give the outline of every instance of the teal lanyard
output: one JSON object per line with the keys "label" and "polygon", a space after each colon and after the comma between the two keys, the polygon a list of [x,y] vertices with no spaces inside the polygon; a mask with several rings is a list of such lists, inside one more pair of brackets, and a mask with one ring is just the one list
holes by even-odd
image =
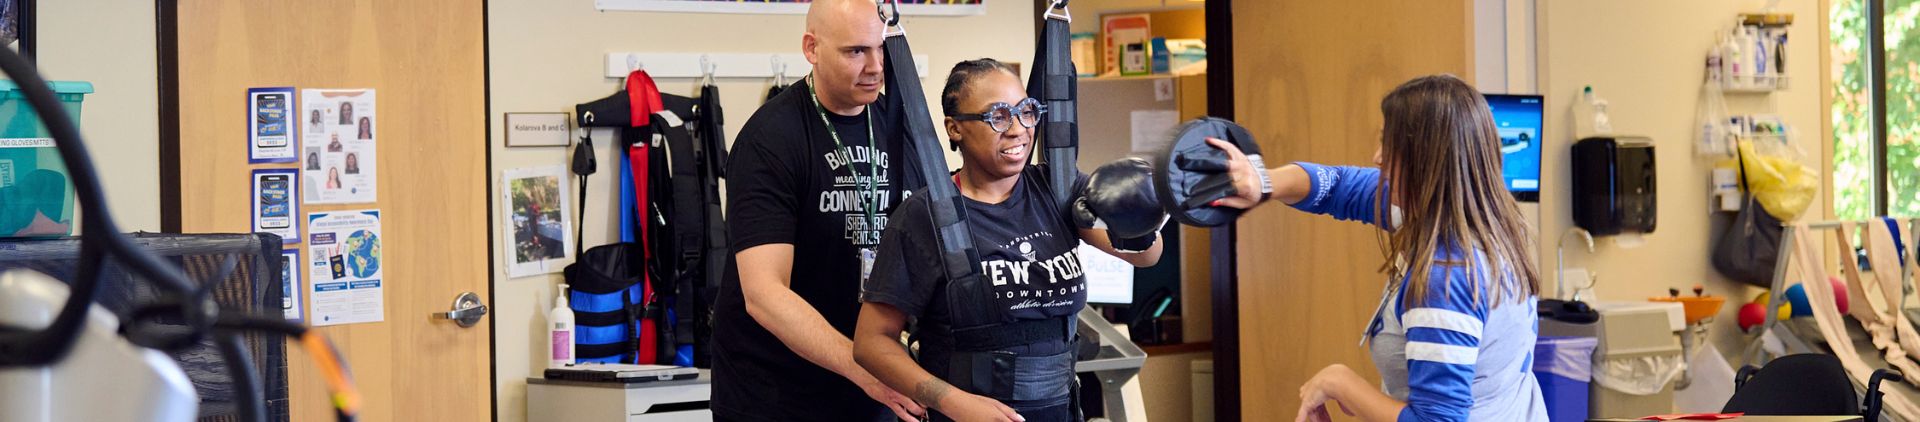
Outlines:
{"label": "teal lanyard", "polygon": [[[862,114],[866,117],[870,153],[869,164],[870,175],[866,179],[865,198],[861,201],[868,230],[877,232],[881,230],[877,225],[877,214],[876,205],[878,197],[877,179],[879,172],[879,163],[874,162],[879,156],[872,151],[876,146],[871,114],[868,110],[863,109]],[[815,110],[825,126],[838,151],[846,158],[848,170],[857,180],[860,176],[854,165],[851,150],[843,144],[834,125],[828,118],[818,98],[812,75],[808,75],[806,82]]]}

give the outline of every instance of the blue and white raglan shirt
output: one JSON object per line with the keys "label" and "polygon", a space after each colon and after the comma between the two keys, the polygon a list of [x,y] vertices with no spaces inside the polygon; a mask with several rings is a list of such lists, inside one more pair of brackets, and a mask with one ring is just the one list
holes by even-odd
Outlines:
{"label": "blue and white raglan shirt", "polygon": [[[1537,381],[1531,371],[1534,346],[1537,339],[1537,297],[1529,296],[1517,301],[1508,296],[1499,303],[1488,303],[1489,292],[1474,290],[1496,283],[1473,283],[1475,277],[1487,277],[1484,253],[1474,252],[1471,258],[1457,248],[1440,251],[1440,260],[1479,262],[1473,267],[1435,263],[1431,271],[1427,299],[1411,307],[1401,283],[1393,283],[1384,294],[1366,333],[1371,356],[1382,377],[1386,394],[1407,404],[1398,421],[1547,421],[1547,415]],[[1378,223],[1375,198],[1381,175],[1377,168],[1328,166],[1296,162],[1306,171],[1313,185],[1308,196],[1293,207],[1306,212],[1329,215],[1338,220]]]}

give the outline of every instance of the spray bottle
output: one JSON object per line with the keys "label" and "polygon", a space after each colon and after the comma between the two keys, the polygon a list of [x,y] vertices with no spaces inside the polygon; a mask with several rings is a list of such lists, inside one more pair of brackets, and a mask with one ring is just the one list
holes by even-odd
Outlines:
{"label": "spray bottle", "polygon": [[1596,95],[1591,86],[1585,86],[1582,91],[1581,98],[1573,103],[1574,119],[1574,140],[1612,133],[1612,129],[1607,112],[1608,102]]}

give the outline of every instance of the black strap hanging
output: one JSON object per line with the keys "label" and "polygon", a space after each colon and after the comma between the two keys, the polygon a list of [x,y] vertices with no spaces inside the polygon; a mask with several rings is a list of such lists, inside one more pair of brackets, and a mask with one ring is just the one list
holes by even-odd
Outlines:
{"label": "black strap hanging", "polygon": [[575,243],[576,248],[575,257],[580,257],[584,250],[584,240],[583,231],[585,224],[584,215],[586,211],[586,199],[588,192],[588,184],[589,176],[597,171],[597,164],[589,127],[581,127],[582,135],[579,141],[575,144],[570,168],[572,173],[576,175],[579,187],[579,194],[576,198],[576,210],[578,214],[575,226],[576,230]]}
{"label": "black strap hanging", "polygon": [[883,8],[880,14],[887,27],[884,45],[887,95],[901,106],[906,141],[903,146],[918,163],[906,177],[905,186],[909,191],[924,185],[935,228],[934,234],[940,248],[941,263],[949,281],[961,281],[979,276],[975,263],[979,261],[979,254],[972,244],[970,228],[966,221],[964,201],[949,174],[945,156],[941,149],[919,79],[916,65],[903,28],[899,26],[898,4],[896,0],[887,2],[892,5],[891,15]]}
{"label": "black strap hanging", "polygon": [[1078,175],[1077,162],[1077,73],[1071,58],[1069,17],[1066,0],[1053,1],[1045,14],[1042,33],[1037,42],[1035,64],[1029,79],[1028,96],[1041,100],[1047,111],[1036,131],[1037,137],[1045,147],[1045,161],[1048,165],[1047,176],[1053,187],[1056,209],[1067,209],[1074,193],[1071,188]]}
{"label": "black strap hanging", "polygon": [[[1075,193],[1072,187],[1079,174],[1077,163],[1078,132],[1077,123],[1077,72],[1071,59],[1070,30],[1071,18],[1067,6],[1069,0],[1053,0],[1043,17],[1042,33],[1037,41],[1035,65],[1029,78],[1028,96],[1042,101],[1047,111],[1037,129],[1038,140],[1044,145],[1048,179],[1052,186],[1055,210],[1069,210]],[[1043,328],[1061,327],[1070,342],[1076,340],[1078,323],[1076,316],[1068,315],[1061,322],[1037,324]],[[1079,382],[1070,382],[1071,412],[1074,419],[1082,419]]]}
{"label": "black strap hanging", "polygon": [[706,236],[707,244],[705,289],[718,289],[724,272],[725,262],[732,255],[727,252],[727,235],[718,181],[726,177],[729,153],[727,147],[719,88],[708,84],[702,90],[700,106],[700,138],[698,142],[705,156],[706,173],[701,177],[705,194],[704,208],[707,224]]}

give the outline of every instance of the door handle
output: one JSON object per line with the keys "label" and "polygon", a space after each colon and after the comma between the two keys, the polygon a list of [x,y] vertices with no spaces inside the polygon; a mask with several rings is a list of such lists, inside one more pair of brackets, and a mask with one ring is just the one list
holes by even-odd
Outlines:
{"label": "door handle", "polygon": [[479,296],[472,292],[465,292],[457,296],[450,311],[433,313],[432,318],[451,320],[461,327],[466,328],[477,324],[481,318],[488,313],[488,307],[481,302]]}

